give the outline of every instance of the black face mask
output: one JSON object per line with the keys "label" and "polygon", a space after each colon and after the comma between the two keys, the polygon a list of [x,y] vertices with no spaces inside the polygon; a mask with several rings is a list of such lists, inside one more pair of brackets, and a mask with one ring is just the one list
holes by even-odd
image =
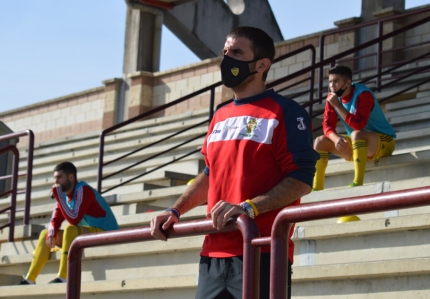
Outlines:
{"label": "black face mask", "polygon": [[339,97],[341,97],[344,92],[346,89],[345,87],[346,83],[347,82],[345,82],[341,89],[338,90],[334,93]]}
{"label": "black face mask", "polygon": [[242,61],[234,59],[226,55],[224,55],[223,59],[220,65],[221,70],[222,82],[225,86],[230,88],[234,87],[238,85],[251,75],[257,73],[257,71],[249,72],[249,63],[255,62],[260,59],[248,61]]}

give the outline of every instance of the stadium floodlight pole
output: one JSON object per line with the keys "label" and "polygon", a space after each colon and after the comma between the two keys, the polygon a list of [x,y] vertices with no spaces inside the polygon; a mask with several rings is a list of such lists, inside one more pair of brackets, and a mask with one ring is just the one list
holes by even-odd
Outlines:
{"label": "stadium floodlight pole", "polygon": [[[259,237],[259,231],[255,221],[245,215],[240,215],[239,217],[230,219],[222,230],[217,230],[213,227],[213,223],[211,219],[196,220],[179,222],[171,226],[165,233],[168,239],[208,234],[221,233],[231,231],[240,230],[242,234],[244,243],[243,260],[243,292],[242,299],[259,299],[260,248],[256,247],[251,244],[252,239]],[[81,271],[82,255],[85,248],[108,245],[131,243],[154,240],[151,234],[149,227],[137,227],[139,228],[123,229],[106,232],[95,233],[78,236],[71,245],[68,255],[68,275],[66,299],[79,299],[81,290]]]}

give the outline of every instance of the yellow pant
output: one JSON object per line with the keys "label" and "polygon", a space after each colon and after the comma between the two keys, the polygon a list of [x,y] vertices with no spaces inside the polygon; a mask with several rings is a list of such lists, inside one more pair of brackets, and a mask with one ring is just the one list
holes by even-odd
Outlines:
{"label": "yellow pant", "polygon": [[[92,227],[84,227],[69,225],[67,225],[64,230],[63,234],[61,250],[62,251],[59,270],[58,277],[65,279],[67,278],[67,258],[69,249],[73,241],[77,236],[87,232],[91,233],[104,231],[100,229]],[[38,276],[48,260],[51,252],[51,250],[46,243],[47,229],[44,229],[40,234],[36,248],[33,255],[33,259],[28,273],[26,278],[34,282]]]}

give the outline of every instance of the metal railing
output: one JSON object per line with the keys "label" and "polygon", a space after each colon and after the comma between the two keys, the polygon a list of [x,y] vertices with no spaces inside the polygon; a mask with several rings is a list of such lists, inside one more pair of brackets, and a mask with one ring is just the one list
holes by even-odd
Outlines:
{"label": "metal railing", "polygon": [[[175,238],[219,233],[237,230],[241,231],[244,240],[243,273],[243,299],[259,299],[259,278],[260,256],[260,249],[251,245],[252,239],[259,237],[259,231],[257,226],[254,221],[245,215],[241,215],[237,219],[230,219],[222,230],[216,230],[213,226],[212,220],[199,220],[187,221],[176,223],[164,232],[168,238]],[[153,240],[149,227],[142,227],[140,228],[124,229],[115,231],[87,234],[79,236],[73,241],[68,253],[68,275],[66,299],[79,299],[81,288],[81,271],[82,255],[85,248],[107,245],[131,243]]]}
{"label": "metal railing", "polygon": [[[0,141],[5,141],[15,139],[24,136],[28,136],[29,140],[28,141],[27,167],[25,172],[20,174],[18,172],[17,176],[20,177],[26,176],[26,185],[25,190],[15,190],[15,195],[18,194],[25,193],[25,201],[23,211],[24,209],[24,224],[27,225],[29,224],[30,214],[31,198],[32,182],[33,164],[34,142],[34,133],[30,130],[26,130],[18,132],[12,133],[0,136]],[[15,209],[19,211],[23,209]],[[15,223],[12,225],[15,226]]]}
{"label": "metal railing", "polygon": [[[383,29],[384,23],[428,12],[430,12],[430,7],[426,8],[410,11],[404,13],[367,22],[339,29],[332,30],[324,32],[320,35],[319,47],[320,61],[325,61],[330,63],[330,65],[334,65],[336,61],[347,56],[358,52],[371,46],[377,45],[376,52],[367,55],[354,57],[349,59],[343,59],[342,63],[349,61],[353,61],[367,57],[376,56],[376,64],[375,64],[377,73],[375,77],[376,81],[376,86],[375,90],[381,91],[382,73],[383,75],[382,69],[384,66],[382,63],[382,55],[388,53],[406,49],[427,44],[430,42],[415,43],[417,44],[386,50],[384,52],[382,42],[399,34],[416,27],[429,21],[430,17],[425,17],[422,19],[386,34],[383,34]],[[360,29],[376,25],[377,27],[377,38],[373,39],[353,48],[329,58],[325,59],[324,46],[326,37],[328,36]],[[322,98],[323,91],[324,69],[324,65],[317,66],[319,70],[318,77],[318,97]],[[400,62],[387,64],[386,66],[397,65],[405,65],[410,62]],[[362,71],[367,71],[370,69],[363,69]],[[355,73],[359,73],[361,71],[356,71]]]}
{"label": "metal railing", "polygon": [[[422,187],[413,189],[349,198],[319,202],[284,208],[277,216],[272,227],[271,237],[259,237],[259,232],[255,222],[245,215],[241,215],[236,219],[230,219],[224,229],[218,231],[213,228],[212,220],[196,220],[176,223],[165,232],[168,238],[175,238],[225,232],[238,229],[242,232],[244,243],[243,299],[259,299],[259,270],[260,246],[271,245],[270,299],[286,298],[286,285],[288,278],[288,233],[294,223],[358,214],[362,214],[430,205],[430,187]],[[85,248],[107,245],[120,244],[153,240],[149,227],[136,228],[82,235],[77,237],[73,242],[69,250],[68,265],[67,298],[80,299],[82,253]]]}
{"label": "metal railing", "polygon": [[0,198],[7,195],[11,195],[11,203],[9,207],[7,207],[0,211],[0,215],[7,212],[9,213],[9,222],[1,226],[0,227],[0,231],[4,228],[9,227],[8,242],[13,242],[14,240],[15,219],[16,211],[17,184],[18,178],[19,156],[19,152],[14,145],[9,145],[0,149],[0,155],[5,154],[9,152],[13,152],[12,173],[13,174],[0,177],[0,180],[5,180],[11,178],[11,185],[10,190],[4,192],[0,194]]}
{"label": "metal railing", "polygon": [[351,215],[362,214],[391,210],[410,208],[430,205],[430,186],[420,188],[390,192],[380,194],[363,196],[305,204],[291,207],[287,207],[280,211],[276,218],[272,227],[271,237],[256,238],[251,243],[256,246],[271,245],[270,299],[275,299],[286,298],[286,294],[285,283],[288,278],[287,272],[288,254],[288,233],[294,223]]}

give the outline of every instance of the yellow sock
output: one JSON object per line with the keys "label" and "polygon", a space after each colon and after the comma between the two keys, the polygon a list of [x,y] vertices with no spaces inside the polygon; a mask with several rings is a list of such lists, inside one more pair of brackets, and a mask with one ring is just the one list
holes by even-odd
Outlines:
{"label": "yellow sock", "polygon": [[59,270],[58,277],[61,278],[66,279],[67,277],[67,262],[68,252],[71,245],[73,241],[80,233],[80,231],[78,227],[71,225],[67,225],[65,228],[63,236],[62,247],[62,251]]}
{"label": "yellow sock", "polygon": [[34,252],[32,262],[29,269],[26,279],[28,279],[34,282],[36,281],[36,279],[40,273],[49,258],[50,254],[50,248],[46,245],[46,241],[47,229],[44,229],[40,234],[36,248]]}
{"label": "yellow sock", "polygon": [[353,182],[357,183],[359,185],[363,185],[365,169],[366,167],[368,150],[366,142],[363,140],[357,140],[353,142],[352,141],[352,145],[353,153],[352,154],[354,163],[355,173],[354,181]]}
{"label": "yellow sock", "polygon": [[326,151],[316,151],[319,153],[320,157],[316,164],[316,172],[314,178],[313,186],[313,190],[322,190],[324,189],[324,185],[325,173],[327,167],[328,161],[328,152]]}

